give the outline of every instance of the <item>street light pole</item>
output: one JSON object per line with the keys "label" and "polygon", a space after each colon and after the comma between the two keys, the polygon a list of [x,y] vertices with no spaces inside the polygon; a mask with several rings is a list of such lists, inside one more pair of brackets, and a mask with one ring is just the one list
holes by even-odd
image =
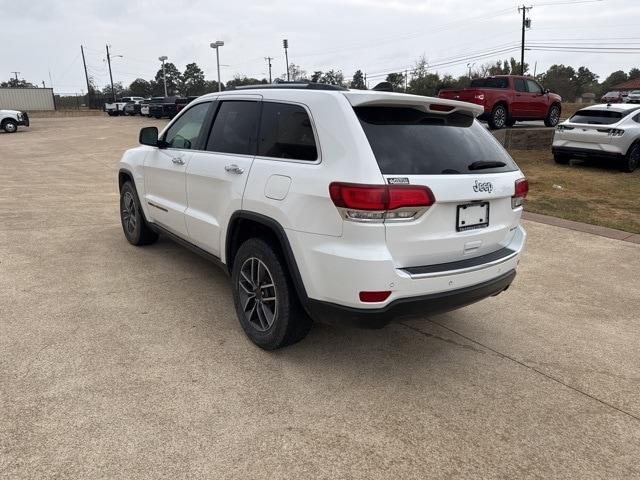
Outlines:
{"label": "street light pole", "polygon": [[116,101],[112,75],[110,59],[109,45],[107,43],[106,48],[107,61],[109,70],[112,97],[112,101],[115,102]]}
{"label": "street light pole", "polygon": [[219,47],[224,46],[224,41],[221,41],[217,40],[217,41],[210,43],[210,47],[216,50],[217,73],[218,85],[218,90],[220,93],[221,89],[220,69],[219,54]]}
{"label": "street light pole", "polygon": [[289,40],[285,39],[283,41],[283,47],[285,51],[286,64],[287,74],[287,81],[290,81],[289,65],[288,58],[288,41]]}
{"label": "street light pole", "polygon": [[162,56],[158,58],[162,63],[163,80],[164,86],[164,91],[165,97],[168,97],[167,88],[166,78],[165,69],[165,61],[169,58],[166,56]]}

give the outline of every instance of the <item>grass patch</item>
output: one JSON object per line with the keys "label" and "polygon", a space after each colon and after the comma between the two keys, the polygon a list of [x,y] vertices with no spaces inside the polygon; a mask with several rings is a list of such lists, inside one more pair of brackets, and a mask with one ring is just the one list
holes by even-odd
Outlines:
{"label": "grass patch", "polygon": [[529,180],[530,188],[524,210],[566,219],[613,228],[633,233],[640,233],[640,171],[625,173],[618,170],[618,165],[611,162],[579,162],[574,160],[570,166],[556,165],[550,151],[533,151],[514,150],[509,151]]}

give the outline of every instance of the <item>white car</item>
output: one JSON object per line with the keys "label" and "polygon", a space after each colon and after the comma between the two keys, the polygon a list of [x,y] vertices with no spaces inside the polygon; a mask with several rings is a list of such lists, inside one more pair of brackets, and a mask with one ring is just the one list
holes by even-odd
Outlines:
{"label": "white car", "polygon": [[191,102],[159,135],[156,126],[141,129],[140,146],[126,151],[119,165],[121,220],[126,239],[135,246],[151,243],[162,233],[219,264],[230,275],[237,317],[249,338],[263,349],[275,349],[305,337],[314,319],[374,328],[406,314],[428,315],[461,307],[507,290],[514,278],[527,235],[519,223],[529,184],[510,156],[486,129],[475,120],[483,107],[457,101],[378,91],[362,91],[317,84],[284,84],[244,88],[206,95]]}
{"label": "white car", "polygon": [[558,125],[554,134],[552,149],[555,161],[560,164],[568,164],[571,158],[602,158],[618,162],[623,170],[627,172],[632,172],[640,166],[640,105],[627,103],[619,104],[593,105],[577,111],[572,117]]}
{"label": "white car", "polygon": [[627,95],[626,101],[629,103],[640,103],[640,90],[636,90],[629,92],[628,97]]}
{"label": "white car", "polygon": [[18,126],[24,126],[28,127],[30,124],[29,118],[27,112],[20,111],[14,110],[6,110],[0,109],[0,126],[5,132],[10,133],[14,133],[18,130]]}

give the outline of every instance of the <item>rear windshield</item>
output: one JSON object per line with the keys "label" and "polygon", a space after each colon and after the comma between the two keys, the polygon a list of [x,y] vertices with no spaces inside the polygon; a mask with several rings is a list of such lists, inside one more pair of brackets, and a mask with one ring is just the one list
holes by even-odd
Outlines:
{"label": "rear windshield", "polygon": [[471,117],[462,113],[440,114],[427,113],[413,108],[399,107],[354,107],[382,173],[389,174],[421,175],[426,174],[477,174],[513,171],[518,168],[505,150],[487,130]]}
{"label": "rear windshield", "polygon": [[579,110],[570,118],[570,122],[574,123],[591,124],[600,124],[605,125],[617,123],[623,118],[634,110],[630,110],[623,112],[608,110]]}
{"label": "rear windshield", "polygon": [[481,79],[475,79],[471,81],[470,86],[473,88],[500,88],[504,89],[508,88],[508,78],[483,78]]}

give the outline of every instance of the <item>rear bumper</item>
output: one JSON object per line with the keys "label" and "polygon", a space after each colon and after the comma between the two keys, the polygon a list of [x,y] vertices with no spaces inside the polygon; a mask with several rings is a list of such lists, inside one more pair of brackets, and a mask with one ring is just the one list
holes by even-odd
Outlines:
{"label": "rear bumper", "polygon": [[360,328],[381,328],[396,319],[407,316],[424,315],[431,315],[452,310],[466,306],[491,296],[497,295],[508,288],[516,276],[516,270],[511,270],[499,276],[479,284],[455,290],[442,292],[415,297],[400,298],[381,308],[371,309],[361,309],[310,299],[308,305],[312,318],[328,323],[352,326]]}
{"label": "rear bumper", "polygon": [[561,146],[552,146],[552,153],[555,155],[561,155],[574,158],[596,158],[612,160],[619,160],[624,158],[624,154],[622,152],[613,150],[606,150],[594,148],[573,147]]}

